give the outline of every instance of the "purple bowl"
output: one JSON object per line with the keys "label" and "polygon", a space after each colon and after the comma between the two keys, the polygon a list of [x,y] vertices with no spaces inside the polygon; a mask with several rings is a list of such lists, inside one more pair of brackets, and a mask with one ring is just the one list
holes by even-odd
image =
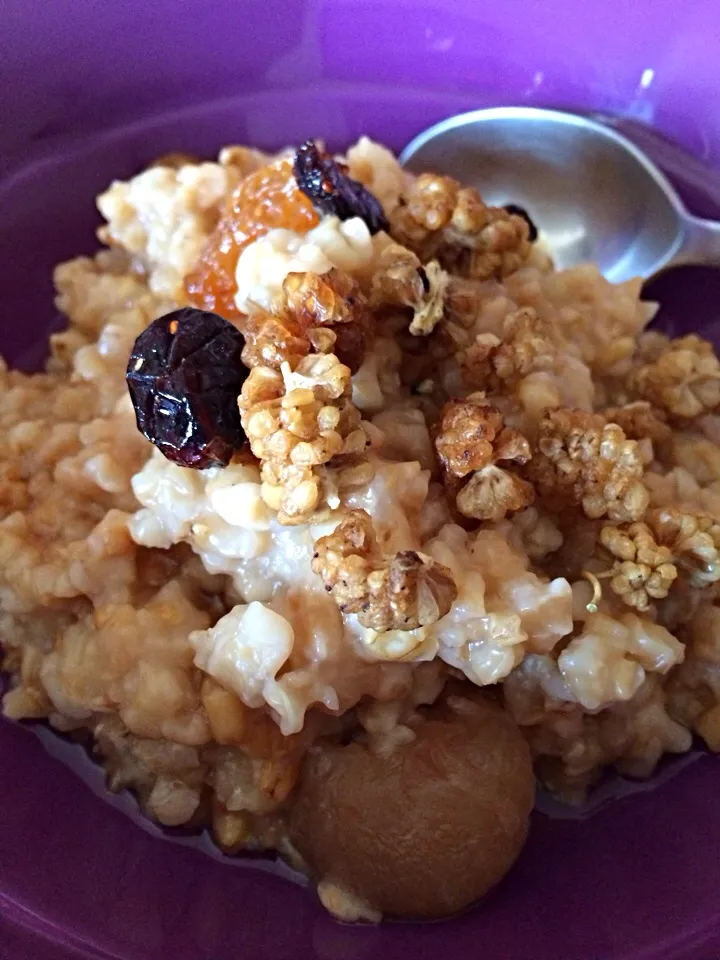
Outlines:
{"label": "purple bowl", "polygon": [[[720,68],[716,54],[720,8],[713,0],[697,0],[680,11],[675,0],[622,0],[483,3],[478,0],[215,0],[97,3],[55,0],[44,13],[24,0],[6,0],[0,7],[3,54],[0,71],[0,279],[3,352],[25,364],[38,363],[47,331],[54,322],[50,269],[59,260],[94,249],[94,195],[114,176],[128,176],[161,152],[179,148],[208,154],[226,141],[273,147],[319,134],[338,147],[365,132],[399,149],[422,128],[454,112],[491,104],[519,102],[588,108],[651,124],[720,169]],[[319,909],[310,892],[259,865],[237,865],[209,855],[200,841],[170,842],[146,822],[139,826],[129,797],[105,800],[100,772],[84,765],[82,778],[66,764],[76,751],[56,740],[46,744],[31,731],[0,723],[0,957],[4,960],[231,960],[350,960],[481,956],[496,960],[709,960],[720,955],[720,814],[717,807],[720,764],[708,756],[680,765],[651,788],[606,805],[583,819],[551,819],[538,812],[527,848],[513,873],[479,908],[447,923],[349,927],[337,924]]]}

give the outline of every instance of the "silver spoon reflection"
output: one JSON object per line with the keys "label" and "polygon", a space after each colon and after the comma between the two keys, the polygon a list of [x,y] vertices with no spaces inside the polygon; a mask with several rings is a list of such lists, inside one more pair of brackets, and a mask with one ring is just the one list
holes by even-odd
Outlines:
{"label": "silver spoon reflection", "polygon": [[616,283],[636,276],[647,278],[668,267],[686,263],[720,265],[720,223],[690,215],[672,185],[646,154],[620,133],[592,119],[560,111],[525,107],[505,107],[479,110],[449,118],[414,138],[399,158],[413,172],[433,171],[450,175],[465,184],[476,186],[490,205],[518,204],[527,210],[551,250],[558,268],[568,268],[584,262],[595,262],[607,278]]}

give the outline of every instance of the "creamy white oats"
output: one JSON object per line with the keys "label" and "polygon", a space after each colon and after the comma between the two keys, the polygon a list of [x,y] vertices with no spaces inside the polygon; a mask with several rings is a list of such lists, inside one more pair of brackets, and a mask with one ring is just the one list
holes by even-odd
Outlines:
{"label": "creamy white oats", "polygon": [[[196,471],[167,461],[138,431],[123,376],[135,338],[156,318],[188,303],[185,280],[213,244],[238,184],[273,158],[229,147],[218,162],[155,166],[99,196],[106,250],[56,267],[57,307],[68,317],[68,329],[52,337],[47,371],[32,376],[0,366],[0,638],[11,683],[2,703],[8,717],[44,719],[60,731],[89,728],[114,789],[131,786],[149,813],[164,824],[209,824],[226,850],[280,846],[304,756],[326,743],[369,742],[383,756],[415,740],[426,704],[441,703],[445,682],[493,686],[528,740],[540,778],[568,800],[581,798],[608,764],[632,776],[649,776],[663,753],[689,750],[693,731],[720,750],[720,627],[715,584],[720,581],[720,367],[711,349],[692,336],[676,342],[644,332],[654,308],[640,301],[640,282],[611,285],[593,265],[561,272],[527,242],[527,228],[444,178],[410,178],[386,149],[364,138],[346,154],[350,174],[374,191],[389,220],[389,231],[372,234],[361,217],[324,216],[256,232],[228,265],[235,323],[256,348],[239,405],[251,446],[229,464]],[[321,895],[337,914],[375,916],[376,910],[328,878]],[[439,277],[431,325],[410,325],[426,302],[431,271]],[[363,526],[373,542],[343,543],[344,531]],[[300,273],[308,289],[291,287]]]}

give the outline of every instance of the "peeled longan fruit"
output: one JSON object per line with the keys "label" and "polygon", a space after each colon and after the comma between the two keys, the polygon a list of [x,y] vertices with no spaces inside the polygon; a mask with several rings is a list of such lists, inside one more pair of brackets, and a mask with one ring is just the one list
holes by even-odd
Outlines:
{"label": "peeled longan fruit", "polygon": [[329,882],[383,914],[400,917],[439,917],[457,912],[481,897],[504,876],[523,848],[534,798],[534,779],[529,749],[516,724],[492,699],[477,695],[449,697],[443,706],[431,709],[424,720],[414,727],[415,739],[384,756],[359,743],[320,746],[306,758],[290,823],[290,837],[317,880]]}

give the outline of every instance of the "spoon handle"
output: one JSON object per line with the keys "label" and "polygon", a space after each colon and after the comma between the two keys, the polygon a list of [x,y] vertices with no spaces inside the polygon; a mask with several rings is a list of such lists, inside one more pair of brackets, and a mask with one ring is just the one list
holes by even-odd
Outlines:
{"label": "spoon handle", "polygon": [[684,226],[684,233],[682,241],[678,249],[667,266],[674,266],[682,264],[698,264],[712,266],[720,266],[720,222],[699,218],[686,213],[683,218]]}

